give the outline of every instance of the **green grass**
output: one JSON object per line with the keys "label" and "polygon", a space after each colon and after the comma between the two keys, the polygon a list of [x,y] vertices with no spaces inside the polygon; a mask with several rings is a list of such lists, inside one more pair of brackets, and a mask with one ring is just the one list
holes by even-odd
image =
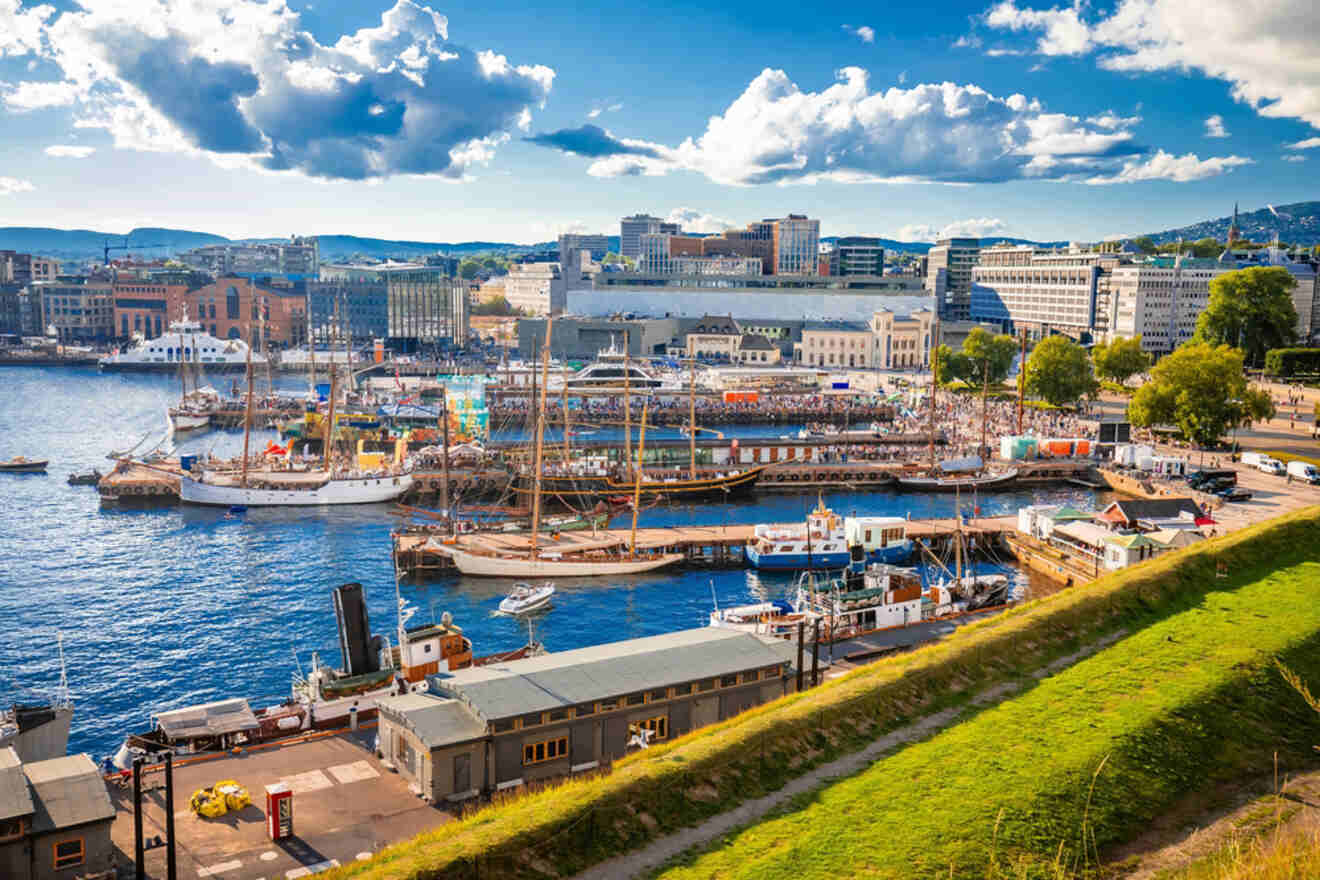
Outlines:
{"label": "green grass", "polygon": [[1272,657],[1281,656],[1305,678],[1320,680],[1320,549],[1280,546],[1278,558],[1221,581],[1197,606],[1158,622],[966,722],[876,763],[870,770],[819,791],[791,813],[746,829],[721,846],[663,874],[667,877],[822,878],[853,877],[1053,877],[1061,867],[1074,876],[1096,866],[1104,847],[1128,839],[1182,796],[1249,773],[1265,772],[1276,749],[1285,769],[1313,762],[1309,751],[1320,735],[1320,722],[1274,671]]}
{"label": "green grass", "polygon": [[1306,545],[1320,527],[1320,508],[1312,508],[1181,551],[1013,609],[994,619],[959,630],[953,637],[870,665],[802,694],[795,694],[615,763],[611,774],[567,780],[533,793],[504,796],[461,820],[386,849],[374,859],[336,869],[326,877],[412,878],[529,877],[563,876],[642,845],[649,840],[776,789],[812,767],[865,745],[877,736],[945,706],[964,704],[972,693],[996,683],[1021,679],[1029,672],[1121,628],[1133,630],[1191,606],[1224,582],[1215,580],[1216,562],[1226,560],[1236,569],[1270,565],[1285,549]]}
{"label": "green grass", "polygon": [[1300,461],[1318,466],[1320,466],[1320,458],[1293,454],[1276,451],[1270,451],[1267,454],[1283,462]]}

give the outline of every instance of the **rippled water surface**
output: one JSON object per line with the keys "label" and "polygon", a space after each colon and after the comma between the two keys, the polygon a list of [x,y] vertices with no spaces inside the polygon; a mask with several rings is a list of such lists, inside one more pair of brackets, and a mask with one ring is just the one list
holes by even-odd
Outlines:
{"label": "rippled water surface", "polygon": [[[330,590],[340,582],[359,581],[366,585],[374,629],[392,634],[394,600],[389,531],[398,521],[385,506],[307,510],[253,509],[242,519],[226,519],[221,509],[102,510],[95,488],[67,486],[68,472],[108,466],[106,451],[131,447],[148,432],[163,434],[166,406],[178,397],[177,381],[166,377],[101,375],[91,369],[0,368],[0,460],[19,455],[52,460],[48,476],[0,474],[0,701],[47,697],[58,680],[56,633],[63,633],[70,687],[77,706],[69,749],[100,756],[114,750],[126,731],[144,726],[151,711],[233,696],[248,696],[257,706],[286,696],[295,664],[306,666],[314,649],[335,666],[339,660]],[[537,636],[553,651],[702,625],[715,595],[722,605],[786,593],[790,577],[744,571],[694,571],[560,582],[554,608],[538,622]],[[414,624],[449,611],[472,639],[478,654],[515,648],[527,637],[513,620],[492,615],[510,582],[447,577],[401,589],[420,610]],[[641,515],[641,525],[708,524],[797,520],[816,498],[769,493],[738,504],[699,504],[649,510]],[[955,501],[949,496],[878,493],[826,493],[825,502],[839,512],[949,517]],[[1032,501],[1061,501],[1090,508],[1095,497],[1083,489],[995,493],[979,500],[985,516],[1007,512]],[[180,443],[180,450],[233,454],[242,448],[241,432],[212,434]],[[728,437],[786,433],[783,426],[725,430]]]}

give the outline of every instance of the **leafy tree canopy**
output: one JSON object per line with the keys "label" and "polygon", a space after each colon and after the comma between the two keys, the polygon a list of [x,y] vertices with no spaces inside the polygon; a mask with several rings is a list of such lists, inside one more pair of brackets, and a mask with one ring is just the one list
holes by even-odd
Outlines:
{"label": "leafy tree canopy", "polygon": [[1267,392],[1247,384],[1243,369],[1243,352],[1225,345],[1192,342],[1182,346],[1159,361],[1151,371],[1151,381],[1143,385],[1132,398],[1127,411],[1131,423],[1142,428],[1162,424],[1175,424],[1188,439],[1200,446],[1207,446],[1219,440],[1233,427],[1273,416],[1274,407]]}
{"label": "leafy tree canopy", "polygon": [[1283,267],[1252,267],[1226,273],[1210,281],[1210,301],[1198,319],[1194,341],[1238,347],[1244,350],[1247,362],[1255,366],[1262,366],[1267,350],[1283,347],[1295,339],[1297,314],[1290,295],[1295,279]]}
{"label": "leafy tree canopy", "polygon": [[471,280],[477,277],[483,267],[481,262],[472,258],[465,258],[460,261],[458,272],[460,277],[466,280]]}
{"label": "leafy tree canopy", "polygon": [[509,316],[522,314],[520,310],[513,308],[503,295],[497,295],[483,301],[472,307],[470,314],[480,316]]}
{"label": "leafy tree canopy", "polygon": [[1091,361],[1083,347],[1063,336],[1051,336],[1041,341],[1029,355],[1025,369],[1025,383],[1027,393],[1041,398],[1053,405],[1060,406],[1074,404],[1084,396],[1093,396],[1099,388]]}
{"label": "leafy tree canopy", "polygon": [[1018,349],[1016,341],[1010,336],[1002,334],[993,334],[978,326],[972,329],[962,344],[962,354],[966,360],[965,372],[961,377],[971,384],[979,386],[985,383],[987,370],[989,383],[1000,383],[1007,377]]}
{"label": "leafy tree canopy", "polygon": [[1153,254],[1157,252],[1157,247],[1154,241],[1148,236],[1143,236],[1132,239],[1132,243],[1142,254]]}
{"label": "leafy tree canopy", "polygon": [[1106,345],[1099,345],[1093,348],[1092,357],[1097,375],[1121,384],[1125,383],[1131,376],[1144,372],[1149,368],[1151,361],[1149,354],[1142,349],[1140,336],[1129,338],[1116,338]]}

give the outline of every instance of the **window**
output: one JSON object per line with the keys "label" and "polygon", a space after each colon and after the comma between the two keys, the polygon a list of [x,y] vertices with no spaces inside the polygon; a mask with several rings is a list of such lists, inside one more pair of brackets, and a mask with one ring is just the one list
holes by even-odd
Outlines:
{"label": "window", "polygon": [[651,740],[658,740],[667,738],[668,729],[667,726],[667,717],[663,716],[647,719],[638,723],[639,728],[649,730],[652,734]]}
{"label": "window", "polygon": [[239,294],[236,288],[232,285],[227,288],[226,297],[226,315],[229,320],[237,320],[240,316],[240,309]]}
{"label": "window", "polygon": [[84,841],[82,837],[72,840],[64,841],[55,843],[53,847],[53,860],[55,869],[59,870],[82,865],[85,859]]}
{"label": "window", "polygon": [[648,701],[656,701],[668,699],[668,694],[667,689],[660,689],[651,691],[648,696]]}
{"label": "window", "polygon": [[583,717],[595,714],[595,705],[591,703],[586,704],[581,704],[575,707],[574,712],[574,717]]}
{"label": "window", "polygon": [[766,667],[762,672],[762,677],[766,679],[779,677],[781,673],[781,669],[780,666]]}
{"label": "window", "polygon": [[568,717],[568,709],[561,709],[549,712],[547,722],[553,722],[566,720]]}
{"label": "window", "polygon": [[542,717],[540,712],[526,715],[521,718],[521,727],[525,728],[542,724]]}
{"label": "window", "polygon": [[568,752],[568,737],[559,737],[549,740],[524,744],[523,764],[526,765],[546,762],[566,756]]}
{"label": "window", "polygon": [[4,841],[21,837],[25,834],[25,820],[21,817],[2,821],[0,821],[0,841]]}
{"label": "window", "polygon": [[599,703],[600,711],[605,712],[614,710],[618,707],[618,703],[617,699],[610,699],[608,700],[603,700]]}
{"label": "window", "polygon": [[500,733],[512,731],[514,728],[514,723],[513,719],[505,719],[494,722],[493,729],[495,733]]}
{"label": "window", "polygon": [[701,680],[698,685],[699,690],[703,692],[713,690],[716,685],[716,680],[713,678]]}
{"label": "window", "polygon": [[738,681],[738,677],[735,673],[734,675],[726,675],[720,678],[720,687],[731,687],[737,685]]}
{"label": "window", "polygon": [[675,696],[681,696],[691,694],[693,689],[693,684],[690,682],[684,684],[678,685],[673,688],[673,692]]}
{"label": "window", "polygon": [[645,699],[645,695],[642,693],[629,694],[625,699],[625,704],[629,706],[640,705],[644,703]]}

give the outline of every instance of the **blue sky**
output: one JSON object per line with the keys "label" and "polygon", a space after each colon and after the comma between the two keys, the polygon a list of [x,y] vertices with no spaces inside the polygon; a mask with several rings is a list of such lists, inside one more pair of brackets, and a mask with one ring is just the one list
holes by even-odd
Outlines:
{"label": "blue sky", "polygon": [[1020,2],[903,5],[835,4],[824,10],[769,3],[426,4],[420,0],[260,3],[249,0],[90,0],[45,4],[0,0],[0,223],[121,230],[144,225],[200,229],[232,236],[341,233],[427,240],[545,240],[562,231],[617,231],[618,216],[639,211],[675,217],[700,232],[797,211],[821,218],[823,234],[861,233],[916,240],[954,233],[1091,240],[1163,229],[1244,208],[1316,198],[1307,173],[1320,156],[1320,67],[1304,31],[1310,5],[1288,0],[1250,14],[1227,0],[1120,0],[1102,5],[1058,6]]}

